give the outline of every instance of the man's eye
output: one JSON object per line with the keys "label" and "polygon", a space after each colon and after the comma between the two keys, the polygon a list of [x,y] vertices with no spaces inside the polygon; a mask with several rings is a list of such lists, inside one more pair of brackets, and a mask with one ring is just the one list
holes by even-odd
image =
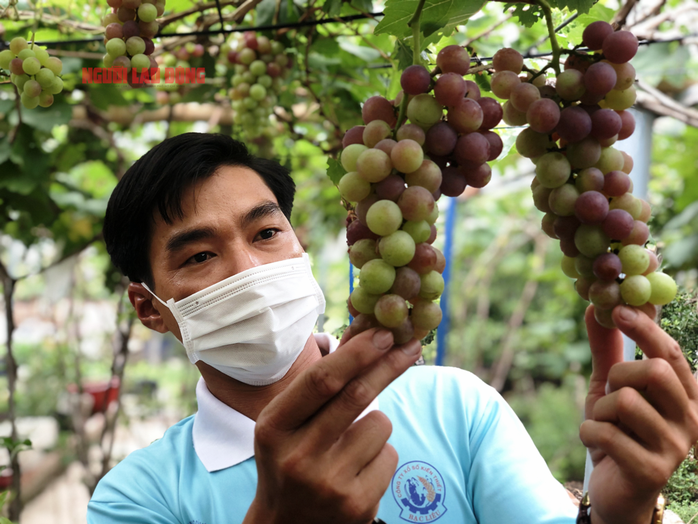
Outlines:
{"label": "man's eye", "polygon": [[263,240],[267,240],[270,239],[276,234],[277,230],[275,229],[263,229],[259,234],[259,235]]}
{"label": "man's eye", "polygon": [[211,259],[211,254],[207,252],[202,252],[193,256],[190,260],[196,263],[201,263],[207,261],[210,257]]}

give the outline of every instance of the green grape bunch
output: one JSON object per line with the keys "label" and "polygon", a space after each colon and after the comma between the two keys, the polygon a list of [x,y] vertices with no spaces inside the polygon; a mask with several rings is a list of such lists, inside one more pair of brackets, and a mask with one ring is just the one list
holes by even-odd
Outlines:
{"label": "green grape bunch", "polygon": [[159,23],[155,20],[165,12],[165,0],[107,0],[108,4],[113,10],[103,18],[103,24],[105,28],[105,37],[104,41],[107,52],[104,56],[104,64],[106,68],[117,67],[128,69],[134,68],[138,71],[145,69],[157,68],[158,65],[152,56],[154,49],[153,39],[159,31]]}
{"label": "green grape bunch", "polygon": [[347,236],[350,263],[359,269],[359,284],[350,295],[347,308],[355,318],[351,326],[353,334],[377,325],[391,329],[396,343],[404,343],[413,338],[423,340],[442,320],[442,312],[437,302],[444,289],[443,273],[446,263],[444,255],[432,245],[436,238],[437,202],[442,195],[457,197],[469,186],[480,189],[492,179],[488,163],[499,156],[504,147],[499,135],[492,130],[501,120],[502,108],[494,98],[483,97],[476,83],[463,77],[469,72],[470,57],[463,47],[451,45],[440,50],[436,58],[436,68],[432,71],[419,64],[409,66],[402,72],[400,80],[402,90],[393,102],[379,95],[368,98],[362,108],[363,125],[350,128],[344,136],[340,163],[346,172],[339,181],[338,188],[342,198],[356,205],[348,217]]}
{"label": "green grape bunch", "polygon": [[164,82],[166,77],[164,69],[169,68],[180,68],[201,67],[197,64],[206,52],[204,45],[200,43],[189,42],[184,45],[178,47],[169,52],[169,51],[159,54],[155,60],[160,69],[160,82],[155,84],[156,94],[156,102],[160,105],[173,105],[181,102],[183,96],[191,90],[192,86],[188,84],[181,84],[174,82],[168,83]]}
{"label": "green grape bunch", "polygon": [[536,174],[531,186],[534,204],[543,214],[542,229],[550,237],[560,241],[563,273],[575,280],[575,289],[580,296],[593,304],[597,321],[607,328],[615,327],[611,315],[615,306],[622,304],[638,307],[654,319],[657,307],[673,301],[678,287],[670,276],[658,270],[660,265],[655,248],[648,242],[651,211],[649,203],[632,195],[633,185],[630,175],[634,162],[630,155],[613,147],[616,142],[631,137],[635,128],[634,116],[627,110],[635,103],[635,70],[629,62],[637,52],[639,40],[629,31],[615,31],[607,22],[597,21],[585,27],[581,43],[592,52],[572,51],[565,62],[564,69],[553,79],[533,71],[524,81],[518,77],[523,65],[523,56],[513,49],[501,49],[493,57],[494,73],[491,84],[494,93],[505,100],[503,119],[511,126],[528,126],[517,136],[516,145],[519,154],[534,161]]}
{"label": "green grape bunch", "polygon": [[60,76],[63,65],[59,58],[49,56],[47,50],[21,37],[16,37],[11,40],[9,48],[0,52],[0,69],[9,71],[11,82],[16,86],[23,106],[31,110],[38,106],[45,107],[51,106],[54,101],[54,96],[63,90],[63,82]]}
{"label": "green grape bunch", "polygon": [[232,86],[229,93],[234,113],[234,123],[242,127],[248,138],[260,137],[270,122],[269,118],[284,86],[284,80],[288,78],[291,72],[292,62],[281,42],[271,40],[266,36],[258,35],[251,31],[247,31],[240,37],[236,35],[228,45],[227,60],[234,65],[234,73],[231,79]]}

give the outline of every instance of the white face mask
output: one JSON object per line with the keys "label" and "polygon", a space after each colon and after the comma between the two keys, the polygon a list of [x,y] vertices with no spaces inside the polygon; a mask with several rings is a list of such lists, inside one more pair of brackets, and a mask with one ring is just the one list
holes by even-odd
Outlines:
{"label": "white face mask", "polygon": [[302,257],[294,258],[255,267],[239,273],[179,301],[169,300],[165,303],[153,293],[156,298],[171,311],[178,324],[187,354],[192,364],[200,360],[229,376],[249,385],[262,386],[274,383],[285,375],[302,351],[313,330],[318,317],[325,309],[325,299],[312,274],[308,255],[304,253]]}

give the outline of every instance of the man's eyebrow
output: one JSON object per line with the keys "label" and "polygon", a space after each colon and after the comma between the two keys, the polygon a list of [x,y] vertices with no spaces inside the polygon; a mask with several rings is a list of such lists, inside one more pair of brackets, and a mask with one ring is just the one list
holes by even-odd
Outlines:
{"label": "man's eyebrow", "polygon": [[215,234],[213,228],[207,227],[199,227],[191,229],[185,230],[177,233],[167,240],[165,251],[170,255],[174,254],[181,250],[188,244],[201,240],[212,238]]}
{"label": "man's eyebrow", "polygon": [[269,201],[265,201],[248,211],[241,219],[241,226],[244,228],[263,218],[271,217],[280,213],[282,213],[280,207],[275,202]]}

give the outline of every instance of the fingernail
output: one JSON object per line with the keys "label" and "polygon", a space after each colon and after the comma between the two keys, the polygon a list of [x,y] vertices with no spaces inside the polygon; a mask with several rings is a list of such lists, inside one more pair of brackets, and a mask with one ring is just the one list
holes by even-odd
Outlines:
{"label": "fingernail", "polygon": [[611,393],[611,389],[610,384],[607,380],[607,382],[605,386],[605,394],[607,395]]}
{"label": "fingernail", "polygon": [[622,321],[626,322],[630,322],[634,321],[637,317],[637,311],[633,308],[625,306],[621,306],[618,315]]}
{"label": "fingernail", "polygon": [[373,343],[378,349],[385,350],[390,348],[393,344],[393,335],[389,330],[382,329],[375,332],[373,338]]}
{"label": "fingernail", "polygon": [[414,356],[418,354],[421,350],[421,343],[418,341],[413,339],[401,348],[404,353],[409,356]]}

